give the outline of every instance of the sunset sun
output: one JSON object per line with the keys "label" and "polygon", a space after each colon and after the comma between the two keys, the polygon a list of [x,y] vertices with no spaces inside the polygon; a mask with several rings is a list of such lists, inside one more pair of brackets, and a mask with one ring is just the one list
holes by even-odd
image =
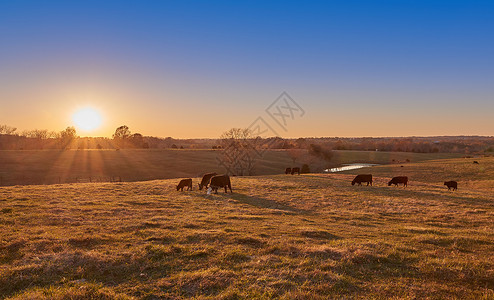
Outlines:
{"label": "sunset sun", "polygon": [[87,107],[78,110],[73,114],[72,119],[75,126],[79,129],[85,131],[92,131],[97,129],[101,126],[102,122],[102,118],[100,113],[94,108]]}

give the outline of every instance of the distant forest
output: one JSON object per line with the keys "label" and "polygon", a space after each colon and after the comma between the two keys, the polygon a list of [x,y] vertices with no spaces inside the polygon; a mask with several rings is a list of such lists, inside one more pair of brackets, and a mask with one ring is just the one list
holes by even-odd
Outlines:
{"label": "distant forest", "polygon": [[[47,130],[36,130],[17,132],[17,128],[6,125],[0,125],[0,150],[36,150],[59,149],[150,149],[222,149],[222,139],[181,139],[169,137],[164,138],[158,137],[144,136],[139,133],[132,133],[128,127],[124,125],[117,128],[112,138],[98,137],[78,137],[74,127],[69,127],[59,132],[51,132]],[[439,136],[435,137],[399,137],[355,138],[333,137],[307,138],[288,139],[279,137],[265,138],[258,138],[254,141],[258,147],[266,149],[310,149],[315,146],[327,150],[389,151],[394,152],[438,153],[489,154],[494,154],[494,137],[480,136]]]}

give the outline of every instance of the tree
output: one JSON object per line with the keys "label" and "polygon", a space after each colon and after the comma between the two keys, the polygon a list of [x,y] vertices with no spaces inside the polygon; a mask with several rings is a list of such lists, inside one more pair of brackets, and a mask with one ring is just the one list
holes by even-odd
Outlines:
{"label": "tree", "polygon": [[125,146],[126,142],[131,136],[131,132],[128,126],[124,125],[122,125],[115,130],[115,132],[112,137],[113,137],[113,139],[119,146],[123,148]]}
{"label": "tree", "polygon": [[0,125],[0,134],[13,135],[17,129],[17,128],[6,125]]}
{"label": "tree", "polygon": [[225,140],[244,140],[253,138],[253,136],[251,130],[247,128],[231,128],[231,129],[223,133],[220,137],[220,139]]}
{"label": "tree", "polygon": [[292,159],[293,163],[295,164],[297,160],[303,156],[305,152],[305,150],[293,148],[294,149],[288,149],[287,152],[288,156]]}
{"label": "tree", "polygon": [[143,148],[144,141],[143,138],[142,134],[138,133],[135,133],[131,135],[130,139],[133,145],[138,148]]}
{"label": "tree", "polygon": [[37,149],[43,149],[45,143],[48,138],[50,137],[51,133],[47,130],[42,130],[34,129],[36,130],[24,131],[21,136],[24,136],[33,140],[34,147]]}
{"label": "tree", "polygon": [[313,156],[321,158],[328,162],[332,159],[333,155],[333,153],[330,149],[326,149],[321,146],[322,145],[314,144],[310,144],[309,147],[309,154]]}
{"label": "tree", "polygon": [[131,136],[131,132],[128,126],[124,125],[119,127],[118,127],[112,137],[114,138],[112,139],[120,139],[122,140],[127,139]]}
{"label": "tree", "polygon": [[301,169],[301,173],[304,174],[310,173],[310,168],[308,164],[303,164]]}
{"label": "tree", "polygon": [[67,127],[66,129],[60,132],[59,136],[59,140],[62,148],[67,148],[74,139],[77,138],[76,131],[77,130],[73,127]]}
{"label": "tree", "polygon": [[228,174],[233,175],[253,175],[255,164],[255,159],[258,154],[256,150],[258,146],[258,139],[254,139],[252,132],[248,129],[240,128],[233,128],[223,133],[220,137],[223,149],[219,154],[218,161],[225,167]]}

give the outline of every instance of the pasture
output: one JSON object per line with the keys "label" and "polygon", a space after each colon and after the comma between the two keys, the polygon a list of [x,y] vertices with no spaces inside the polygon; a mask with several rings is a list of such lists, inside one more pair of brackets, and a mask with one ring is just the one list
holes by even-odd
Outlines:
{"label": "pasture", "polygon": [[[70,183],[85,182],[136,181],[177,178],[196,177],[211,170],[220,174],[225,171],[217,161],[218,151],[212,150],[123,149],[118,151],[114,150],[24,150],[0,151],[0,186],[13,185]],[[254,171],[255,175],[269,175],[280,174],[289,166],[300,166],[304,163],[311,165],[311,170],[318,171],[333,166],[339,166],[346,163],[363,162],[386,164],[396,161],[403,162],[407,160],[415,162],[433,159],[460,157],[460,154],[434,154],[352,151],[334,151],[333,159],[329,162],[322,161],[304,154],[294,162],[285,150],[269,150],[259,157]]]}
{"label": "pasture", "polygon": [[[444,160],[409,164],[403,168],[398,165],[382,166],[340,174],[272,175],[232,178],[233,194],[208,195],[196,189],[200,178],[194,178],[194,192],[176,192],[177,180],[116,183],[85,183],[38,186],[0,187],[0,298],[17,299],[177,299],[195,297],[199,299],[316,299],[321,298],[404,299],[494,299],[494,158],[482,158],[476,167],[466,159]],[[375,186],[350,186],[351,179],[359,172],[374,174]],[[399,173],[411,176],[409,188],[386,186],[387,179]],[[448,191],[441,182],[457,178],[459,191]]]}

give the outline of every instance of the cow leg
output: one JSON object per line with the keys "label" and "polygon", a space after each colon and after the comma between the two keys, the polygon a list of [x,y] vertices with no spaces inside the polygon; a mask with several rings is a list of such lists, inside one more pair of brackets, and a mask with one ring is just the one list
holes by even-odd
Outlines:
{"label": "cow leg", "polygon": [[228,185],[228,186],[230,190],[231,193],[233,193],[231,186],[231,184]]}

